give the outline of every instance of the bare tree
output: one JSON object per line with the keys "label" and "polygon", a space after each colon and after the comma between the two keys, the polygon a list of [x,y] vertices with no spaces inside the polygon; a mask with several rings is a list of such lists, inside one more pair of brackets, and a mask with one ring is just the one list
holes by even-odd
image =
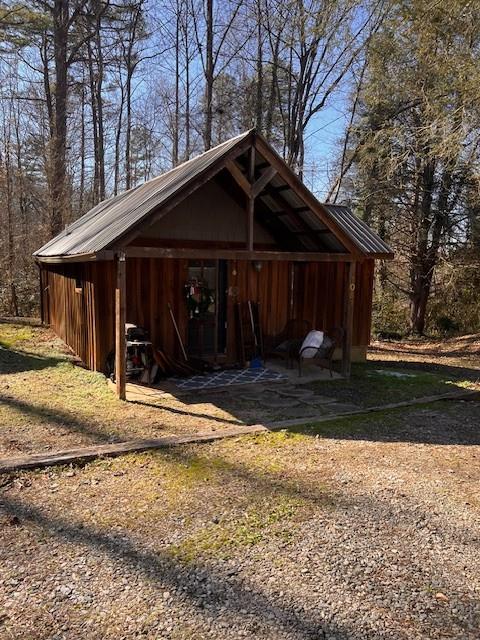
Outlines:
{"label": "bare tree", "polygon": [[[204,148],[209,149],[212,145],[213,117],[213,104],[214,88],[216,79],[235,57],[249,38],[250,34],[238,41],[227,51],[228,38],[234,29],[238,15],[243,4],[244,0],[237,0],[231,5],[221,5],[216,13],[215,9],[214,0],[205,0],[202,7],[194,4],[193,0],[191,6],[196,44],[202,67],[205,85],[204,94],[204,119],[203,132]],[[202,45],[205,39],[205,47]]]}

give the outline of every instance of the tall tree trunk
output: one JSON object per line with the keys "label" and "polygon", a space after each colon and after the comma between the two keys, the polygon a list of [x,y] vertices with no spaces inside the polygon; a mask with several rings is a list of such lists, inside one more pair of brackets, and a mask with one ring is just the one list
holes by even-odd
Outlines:
{"label": "tall tree trunk", "polygon": [[96,205],[99,201],[99,151],[98,128],[97,97],[94,67],[93,64],[93,53],[91,43],[89,40],[87,46],[88,65],[89,73],[89,79],[91,102],[92,123],[93,135],[94,161],[94,175],[92,195],[92,206]]}
{"label": "tall tree trunk", "polygon": [[[419,222],[417,228],[417,235],[414,254],[411,266],[411,294],[410,317],[410,327],[413,334],[424,335],[426,310],[436,261],[429,252],[429,238],[432,220],[432,214],[433,194],[435,178],[435,161],[433,159],[425,161],[421,174],[421,196],[418,211]],[[425,155],[429,150],[424,150]]]}
{"label": "tall tree trunk", "polygon": [[432,273],[427,271],[426,273],[422,272],[417,274],[417,278],[415,290],[412,293],[410,309],[410,321],[412,334],[421,336],[424,335],[427,304],[430,292]]}
{"label": "tall tree trunk", "polygon": [[78,213],[82,215],[84,206],[85,188],[85,113],[85,85],[82,81],[81,96],[81,110],[80,145],[80,179],[79,192]]}
{"label": "tall tree trunk", "polygon": [[115,139],[115,151],[114,174],[114,195],[117,195],[119,187],[120,161],[120,148],[123,114],[125,94],[124,88],[122,84],[122,80],[120,76],[121,92],[121,99],[119,107],[116,130]]}
{"label": "tall tree trunk", "polygon": [[98,163],[98,194],[100,202],[105,199],[105,161],[104,138],[103,98],[103,89],[104,67],[102,38],[101,40],[102,18],[103,14],[107,5],[103,8],[100,1],[96,0],[95,5],[95,36],[97,65],[96,88],[97,119],[98,133],[97,137],[98,151],[97,157]]}
{"label": "tall tree trunk", "polygon": [[256,64],[257,68],[256,73],[256,96],[255,125],[257,130],[261,132],[263,127],[263,34],[261,10],[261,0],[257,0],[256,6],[257,14],[256,18],[257,22],[257,59]]}
{"label": "tall tree trunk", "polygon": [[278,83],[278,66],[280,43],[280,37],[276,37],[273,48],[271,61],[270,65],[271,69],[271,75],[268,100],[267,105],[265,121],[265,137],[271,142],[273,130],[273,121],[276,102],[277,91],[279,90]]}
{"label": "tall tree trunk", "polygon": [[213,58],[213,0],[206,0],[206,43],[205,84],[205,114],[204,137],[204,144],[205,150],[211,149],[212,143],[213,106],[214,65]]}
{"label": "tall tree trunk", "polygon": [[[21,126],[20,113],[18,110],[19,107],[17,103],[17,109],[13,116],[12,120],[14,125],[16,156],[16,189],[18,197],[18,203],[20,216],[22,223],[23,240],[26,240],[28,235],[28,219],[27,202],[25,184],[25,177],[22,159],[22,145],[20,132]],[[25,256],[23,257],[29,260],[29,257]]]}
{"label": "tall tree trunk", "polygon": [[172,166],[174,167],[178,165],[179,159],[179,132],[180,126],[179,122],[180,118],[180,16],[180,4],[177,0],[176,13],[175,46],[175,96],[174,119],[174,125],[172,151]]}
{"label": "tall tree trunk", "polygon": [[186,42],[186,57],[185,80],[185,150],[185,160],[188,160],[190,158],[191,146],[191,124],[190,101],[190,63],[188,45]]}
{"label": "tall tree trunk", "polygon": [[15,245],[14,234],[13,195],[12,172],[10,146],[11,148],[11,138],[10,125],[8,129],[4,128],[5,146],[5,205],[7,217],[7,244],[6,277],[9,295],[9,314],[15,317],[19,315],[18,300],[15,282]]}
{"label": "tall tree trunk", "polygon": [[132,119],[131,98],[131,94],[132,72],[131,65],[130,63],[127,69],[126,90],[126,119],[125,142],[125,186],[126,190],[130,189],[132,185],[131,149],[131,129]]}
{"label": "tall tree trunk", "polygon": [[69,0],[54,0],[53,9],[53,36],[55,71],[54,102],[54,137],[51,143],[51,158],[52,174],[50,232],[52,236],[56,235],[61,231],[64,218],[67,218],[66,182],[67,178],[66,165],[67,121],[67,95],[68,89],[67,72],[68,68],[67,55],[68,32],[70,15],[69,6]]}
{"label": "tall tree trunk", "polygon": [[188,18],[189,14],[187,8],[185,8],[182,24],[184,43],[185,71],[185,147],[184,160],[188,160],[190,158],[191,146],[191,120],[190,97],[190,50],[189,29]]}
{"label": "tall tree trunk", "polygon": [[125,98],[126,117],[125,132],[125,186],[128,191],[132,186],[132,165],[131,150],[132,116],[132,83],[133,77],[138,61],[135,54],[135,46],[137,39],[137,31],[142,13],[143,0],[139,0],[136,4],[130,7],[132,12],[128,35],[128,39],[123,56],[126,69]]}

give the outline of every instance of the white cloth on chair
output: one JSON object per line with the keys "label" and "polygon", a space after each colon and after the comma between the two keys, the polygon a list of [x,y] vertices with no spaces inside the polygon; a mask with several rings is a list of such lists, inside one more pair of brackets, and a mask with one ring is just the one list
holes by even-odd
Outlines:
{"label": "white cloth on chair", "polygon": [[316,354],[318,349],[321,345],[323,341],[324,337],[324,331],[313,330],[308,333],[303,342],[300,351],[302,358],[313,358]]}

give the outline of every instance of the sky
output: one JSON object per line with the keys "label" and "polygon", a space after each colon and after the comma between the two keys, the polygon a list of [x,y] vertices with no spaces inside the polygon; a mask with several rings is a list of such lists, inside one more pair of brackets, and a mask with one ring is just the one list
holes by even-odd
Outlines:
{"label": "sky", "polygon": [[306,145],[307,150],[304,175],[304,182],[314,193],[321,200],[325,198],[331,184],[335,178],[335,163],[338,156],[338,151],[346,126],[347,117],[346,106],[338,98],[335,103],[327,107],[314,118],[307,132]]}

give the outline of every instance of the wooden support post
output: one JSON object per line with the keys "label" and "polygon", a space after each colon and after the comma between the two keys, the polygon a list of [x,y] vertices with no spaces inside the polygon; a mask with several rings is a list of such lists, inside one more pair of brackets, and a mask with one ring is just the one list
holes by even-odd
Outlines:
{"label": "wooden support post", "polygon": [[43,273],[43,269],[41,264],[37,262],[37,264],[39,271],[39,283],[40,305],[40,315],[41,323],[45,325],[45,319],[44,300],[44,296]]}
{"label": "wooden support post", "polygon": [[253,231],[254,209],[254,198],[249,195],[247,205],[247,251],[253,251]]}
{"label": "wooden support post", "polygon": [[344,292],[344,305],[343,316],[344,320],[343,325],[344,333],[342,355],[342,375],[348,378],[351,373],[351,354],[352,348],[353,326],[354,308],[355,286],[356,262],[345,263],[346,268],[346,272]]}
{"label": "wooden support post", "polygon": [[[251,190],[247,197],[247,251],[253,251],[253,238],[254,216],[254,203],[255,199]],[[255,149],[252,145],[250,149],[248,176],[249,183],[252,185],[255,179]]]}
{"label": "wooden support post", "polygon": [[126,343],[125,334],[126,312],[126,263],[125,252],[121,251],[116,255],[116,278],[115,301],[115,380],[117,397],[122,400],[126,400]]}

